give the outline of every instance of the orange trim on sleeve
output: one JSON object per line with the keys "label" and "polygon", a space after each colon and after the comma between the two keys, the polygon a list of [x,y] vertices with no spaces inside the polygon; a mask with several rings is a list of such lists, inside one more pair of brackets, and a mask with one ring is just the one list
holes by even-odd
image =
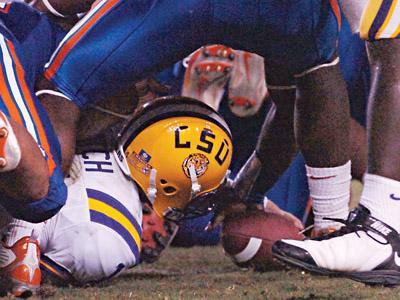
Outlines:
{"label": "orange trim on sleeve", "polygon": [[45,77],[48,79],[51,79],[59,68],[64,60],[70,52],[71,50],[79,41],[91,28],[94,24],[110,10],[118,3],[121,1],[119,0],[111,0],[101,8],[80,28],[62,47],[45,73]]}
{"label": "orange trim on sleeve", "polygon": [[6,80],[2,69],[0,66],[0,88],[1,98],[3,99],[4,103],[8,110],[10,114],[10,118],[17,122],[18,123],[23,126],[24,124],[23,122],[19,111],[15,104],[15,103],[6,83]]}
{"label": "orange trim on sleeve", "polygon": [[338,23],[338,29],[340,30],[342,22],[341,16],[340,7],[337,0],[330,0],[330,4],[335,15],[337,19]]}
{"label": "orange trim on sleeve", "polygon": [[13,3],[0,3],[2,5],[4,5],[4,7],[0,7],[0,12],[4,13],[8,13],[11,7],[11,4]]}
{"label": "orange trim on sleeve", "polygon": [[48,141],[47,136],[38,113],[30,91],[26,83],[24,71],[20,62],[16,54],[13,44],[7,40],[6,42],[10,51],[12,58],[16,65],[17,78],[21,87],[23,94],[25,102],[31,114],[39,136],[41,145],[47,154],[48,158],[47,162],[50,174],[51,176],[56,166],[56,164],[54,160],[50,149],[50,145]]}

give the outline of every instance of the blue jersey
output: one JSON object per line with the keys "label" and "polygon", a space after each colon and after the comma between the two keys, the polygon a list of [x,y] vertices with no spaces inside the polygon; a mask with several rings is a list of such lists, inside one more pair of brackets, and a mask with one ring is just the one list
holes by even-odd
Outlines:
{"label": "blue jersey", "polygon": [[118,0],[103,0],[98,3],[67,35],[55,52],[46,69],[46,76],[65,94],[79,105],[83,106],[107,96],[113,95],[129,87],[132,82],[164,68],[183,58],[201,46],[210,43],[219,43],[239,49],[255,52],[266,58],[271,74],[276,74],[276,79],[270,77],[274,84],[287,84],[287,79],[310,68],[331,61],[335,56],[340,25],[340,13],[336,0],[266,0],[262,1],[230,0],[154,0],[150,1]]}
{"label": "blue jersey", "polygon": [[51,23],[48,19],[28,6],[22,3],[0,3],[0,110],[20,125],[24,126],[36,142],[47,162],[50,178],[48,194],[42,199],[24,204],[4,194],[0,195],[1,203],[14,217],[33,222],[43,221],[56,213],[65,202],[67,194],[61,169],[61,153],[59,143],[47,115],[38,99],[33,92],[35,81],[39,75],[43,73],[44,65],[57,45],[64,35],[60,28]]}
{"label": "blue jersey", "polygon": [[24,68],[26,79],[29,84],[33,83],[37,77],[43,73],[45,64],[49,59],[56,47],[65,35],[63,30],[41,14],[21,3],[11,3],[13,4],[0,3],[4,7],[0,11],[0,33],[14,44],[19,57]]}

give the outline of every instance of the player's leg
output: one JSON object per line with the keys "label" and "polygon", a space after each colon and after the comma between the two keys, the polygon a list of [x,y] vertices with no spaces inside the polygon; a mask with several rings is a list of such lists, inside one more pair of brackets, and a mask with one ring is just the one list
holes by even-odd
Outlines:
{"label": "player's leg", "polygon": [[[99,2],[67,35],[58,47],[48,65],[45,73],[46,77],[56,84],[57,88],[70,98],[77,101],[80,106],[84,106],[89,102],[93,102],[117,93],[129,86],[135,81],[144,78],[150,73],[161,69],[183,58],[199,47],[206,43],[210,24],[211,8],[208,0],[174,1],[131,1],[110,0]],[[108,38],[102,39],[98,37],[106,34]],[[100,47],[103,51],[92,51]]]}
{"label": "player's leg", "polygon": [[[361,204],[365,206],[371,210],[372,215],[391,225],[398,231],[400,230],[400,222],[398,217],[400,213],[400,202],[398,202],[400,190],[400,154],[397,150],[400,146],[400,142],[398,138],[400,127],[399,117],[400,107],[400,65],[399,61],[400,57],[400,39],[392,39],[376,42],[367,42],[372,70],[372,80],[371,91],[369,101],[370,106],[368,124],[369,143],[368,160],[368,168],[367,173],[364,178],[365,186],[361,200]],[[400,16],[398,22],[400,25]]]}
{"label": "player's leg", "polygon": [[[337,46],[342,20],[337,1],[312,1],[309,9],[320,22],[315,25],[315,31],[310,37],[316,49],[307,51],[308,65],[298,65],[295,76],[297,89],[294,118],[296,142],[305,159],[310,193],[313,200],[313,206],[315,217],[315,230],[320,231],[337,228],[339,224],[325,219],[325,217],[344,218],[348,215],[348,203],[350,196],[351,165],[349,154],[349,123],[350,117],[348,96],[345,82],[341,73],[337,56]],[[275,61],[273,67],[279,73],[279,61]],[[274,85],[282,85],[278,82]]]}
{"label": "player's leg", "polygon": [[[321,21],[311,25],[315,30],[304,43],[304,47],[308,47],[312,43],[316,48],[305,50],[301,52],[295,51],[297,44],[289,38],[292,48],[286,47],[284,51],[281,44],[271,41],[270,46],[273,50],[271,54],[271,59],[266,58],[269,84],[281,89],[297,85],[297,99],[295,105],[295,132],[296,142],[306,161],[310,188],[314,203],[314,211],[316,215],[315,226],[317,230],[339,226],[335,222],[324,220],[324,216],[343,218],[348,215],[348,203],[350,196],[350,166],[348,149],[349,129],[349,107],[346,86],[339,69],[339,61],[336,57],[338,36],[341,20],[336,1],[309,1],[307,9],[307,17],[301,18],[309,21],[308,16],[312,13],[314,18]],[[283,51],[288,52],[293,51],[293,56],[297,55],[297,60],[288,66],[283,63],[281,57],[277,53],[281,54]],[[277,13],[284,11],[292,13],[295,19],[298,11],[304,10],[304,6],[296,7],[295,1],[289,11],[285,5]],[[280,26],[288,26],[287,31],[297,35],[297,26],[303,22],[298,19],[294,26],[283,22]],[[264,142],[268,140],[267,134],[265,141],[260,143],[259,147],[266,154],[271,146]],[[294,99],[294,93],[287,92],[284,96],[287,100],[287,106]],[[288,144],[281,147],[289,154]],[[296,83],[290,81],[295,72]],[[269,10],[276,9],[276,5],[270,5]]]}
{"label": "player's leg", "polygon": [[398,62],[400,47],[398,37],[400,25],[400,19],[399,15],[400,5],[397,1],[370,1],[364,13],[361,31],[364,37],[369,39],[368,46],[372,71],[372,83],[370,95],[370,107],[368,123],[369,143],[369,155],[368,170],[364,177],[364,189],[362,194],[359,208],[350,215],[344,226],[337,234],[329,235],[320,240],[311,240],[302,242],[284,241],[278,242],[274,248],[276,255],[286,261],[322,274],[333,274],[348,277],[365,283],[393,285],[400,283],[400,264],[398,254],[400,250],[400,240],[398,232],[400,228],[399,216],[400,208],[398,194],[400,190],[398,167],[400,156],[395,150],[399,127],[396,112],[400,109],[398,103],[400,78],[398,71],[400,66]]}
{"label": "player's leg", "polygon": [[348,204],[350,196],[351,164],[349,160],[349,123],[350,119],[348,97],[345,83],[342,77],[338,63],[334,64],[323,66],[297,78],[298,96],[296,103],[296,119],[295,124],[296,136],[299,147],[305,158],[310,194],[313,200],[313,207],[315,218],[315,230],[319,231],[337,227],[337,223],[324,219],[325,217],[338,218],[345,218],[348,213]]}

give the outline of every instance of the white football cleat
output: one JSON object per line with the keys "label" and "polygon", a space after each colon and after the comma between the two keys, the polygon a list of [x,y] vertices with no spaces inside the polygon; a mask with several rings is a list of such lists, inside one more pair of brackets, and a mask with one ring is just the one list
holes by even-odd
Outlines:
{"label": "white football cleat", "polygon": [[182,89],[182,96],[191,97],[197,99],[218,110],[222,98],[225,92],[224,88],[228,81],[231,75],[235,57],[235,51],[228,47],[221,45],[208,45],[199,49],[189,56],[187,60],[187,69],[185,73],[184,82]]}
{"label": "white football cleat", "polygon": [[400,284],[400,237],[396,230],[379,220],[371,216],[369,210],[362,206],[360,206],[348,214],[349,216],[343,227],[334,232],[318,238],[301,241],[293,240],[282,240],[275,243],[272,248],[274,257],[290,265],[296,266],[322,275],[340,276],[345,277],[368,284],[395,285]]}
{"label": "white football cleat", "polygon": [[18,165],[20,161],[21,157],[21,151],[17,139],[11,126],[8,120],[6,115],[2,112],[0,112],[0,172],[10,171],[15,169]]}

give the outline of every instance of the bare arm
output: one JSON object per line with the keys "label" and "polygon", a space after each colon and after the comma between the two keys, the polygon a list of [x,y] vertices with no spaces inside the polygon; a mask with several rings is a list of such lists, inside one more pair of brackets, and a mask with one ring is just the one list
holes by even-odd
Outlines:
{"label": "bare arm", "polygon": [[296,152],[296,148],[294,140],[293,119],[294,110],[295,90],[284,90],[270,91],[274,101],[274,106],[268,114],[265,120],[257,142],[256,150],[239,172],[234,181],[234,187],[237,194],[241,199],[245,199],[252,189],[257,192],[264,194],[278,179],[281,175],[289,166]]}

